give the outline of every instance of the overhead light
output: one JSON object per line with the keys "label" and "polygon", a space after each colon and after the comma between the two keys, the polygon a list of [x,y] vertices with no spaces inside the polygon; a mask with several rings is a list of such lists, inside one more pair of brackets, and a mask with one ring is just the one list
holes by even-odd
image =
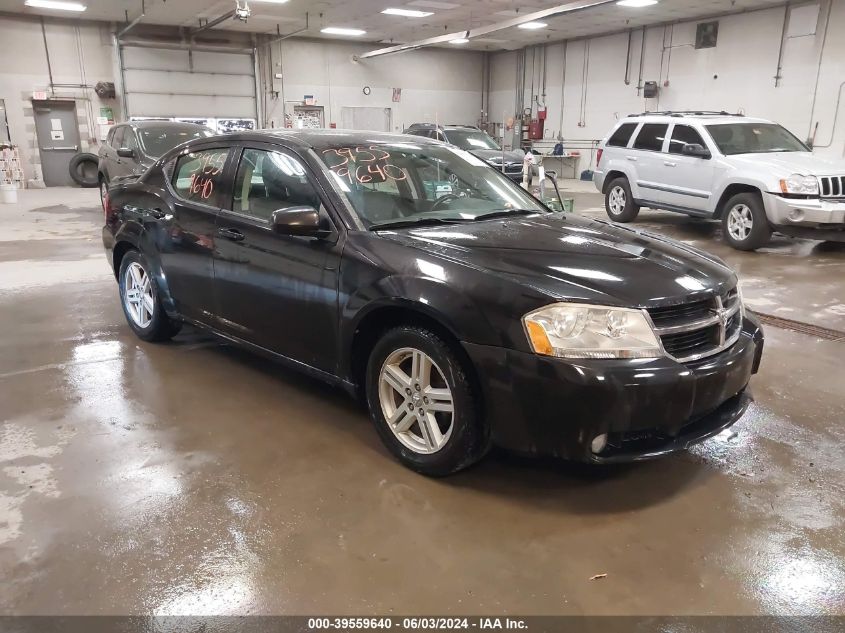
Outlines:
{"label": "overhead light", "polygon": [[363,35],[367,32],[364,30],[352,28],[332,27],[326,27],[321,29],[321,33],[328,34],[338,35],[353,36],[358,36]]}
{"label": "overhead light", "polygon": [[659,0],[617,0],[617,6],[632,7],[636,8],[650,6],[657,4]]}
{"label": "overhead light", "polygon": [[37,8],[83,12],[88,8],[84,5],[76,2],[67,2],[59,0],[26,0],[25,5],[30,7]]}
{"label": "overhead light", "polygon": [[531,30],[538,29],[546,28],[549,24],[537,21],[531,21],[529,22],[522,23],[518,25],[518,28]]}
{"label": "overhead light", "polygon": [[465,38],[455,38],[457,39],[450,40],[449,43],[457,45],[469,43],[469,39]]}
{"label": "overhead light", "polygon": [[433,15],[433,12],[398,8],[387,8],[380,12],[383,14],[400,16],[414,18],[419,18]]}

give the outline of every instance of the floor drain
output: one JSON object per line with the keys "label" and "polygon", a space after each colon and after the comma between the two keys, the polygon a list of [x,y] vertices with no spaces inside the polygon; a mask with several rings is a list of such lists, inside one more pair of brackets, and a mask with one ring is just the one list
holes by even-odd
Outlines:
{"label": "floor drain", "polygon": [[753,314],[756,315],[763,324],[768,325],[782,329],[789,330],[805,334],[826,340],[834,341],[845,342],[845,332],[819,326],[799,321],[788,319],[781,317],[753,311]]}

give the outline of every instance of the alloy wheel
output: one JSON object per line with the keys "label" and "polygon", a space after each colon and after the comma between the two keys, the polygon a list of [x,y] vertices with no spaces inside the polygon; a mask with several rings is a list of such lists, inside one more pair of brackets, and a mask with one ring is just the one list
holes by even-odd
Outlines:
{"label": "alloy wheel", "polygon": [[423,454],[435,453],[444,447],[450,438],[454,425],[454,407],[452,393],[443,373],[431,357],[416,348],[400,348],[391,353],[383,363],[379,378],[379,400],[383,416],[394,435],[403,445],[416,453]]}
{"label": "alloy wheel", "polygon": [[124,280],[124,304],[127,312],[134,323],[141,328],[148,327],[154,315],[155,303],[150,277],[139,263],[133,262],[126,269]]}
{"label": "alloy wheel", "polygon": [[729,212],[727,220],[727,226],[730,236],[735,240],[740,242],[746,240],[752,231],[753,225],[753,216],[750,208],[744,204],[736,204]]}
{"label": "alloy wheel", "polygon": [[614,186],[609,193],[608,205],[611,211],[614,215],[618,215],[624,212],[627,200],[626,192],[622,186]]}

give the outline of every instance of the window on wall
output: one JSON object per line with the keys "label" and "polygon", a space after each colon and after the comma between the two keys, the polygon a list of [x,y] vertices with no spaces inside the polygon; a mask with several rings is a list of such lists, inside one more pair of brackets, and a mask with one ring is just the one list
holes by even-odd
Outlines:
{"label": "window on wall", "polygon": [[173,186],[179,196],[184,199],[196,203],[213,206],[219,206],[220,192],[223,176],[223,170],[229,153],[229,149],[210,149],[190,153],[180,157],[177,162],[173,182]]}
{"label": "window on wall", "polygon": [[233,211],[267,221],[271,219],[273,212],[280,209],[298,206],[320,208],[320,199],[309,179],[307,170],[298,159],[286,153],[253,149],[245,149],[241,158],[235,181]]}
{"label": "window on wall", "polygon": [[644,124],[639,133],[633,147],[637,149],[653,151],[661,151],[667,132],[668,124]]}
{"label": "window on wall", "polygon": [[684,145],[689,144],[698,144],[707,147],[699,133],[692,127],[685,125],[675,125],[669,145],[668,153],[677,154],[682,154]]}

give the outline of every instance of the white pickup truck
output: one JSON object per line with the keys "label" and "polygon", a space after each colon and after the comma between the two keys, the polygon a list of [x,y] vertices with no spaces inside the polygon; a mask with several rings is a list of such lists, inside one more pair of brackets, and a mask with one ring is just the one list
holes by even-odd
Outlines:
{"label": "white pickup truck", "polygon": [[619,121],[599,149],[594,184],[605,196],[605,207],[609,217],[616,222],[631,222],[637,217],[640,207],[668,210],[704,218],[721,220],[724,238],[733,247],[742,250],[753,250],[767,244],[772,232],[820,240],[845,241],[845,161],[820,157],[783,127],[773,122],[720,112],[662,112],[629,116]]}

